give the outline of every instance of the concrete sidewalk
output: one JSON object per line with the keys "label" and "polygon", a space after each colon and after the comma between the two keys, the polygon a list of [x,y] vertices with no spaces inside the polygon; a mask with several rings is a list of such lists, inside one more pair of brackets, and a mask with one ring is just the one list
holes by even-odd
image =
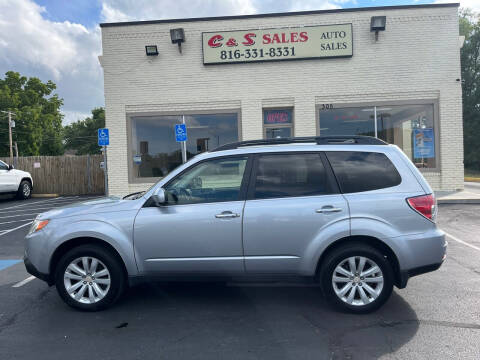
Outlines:
{"label": "concrete sidewalk", "polygon": [[436,195],[438,204],[480,204],[480,183],[470,182],[464,182],[464,190],[448,193],[437,193]]}

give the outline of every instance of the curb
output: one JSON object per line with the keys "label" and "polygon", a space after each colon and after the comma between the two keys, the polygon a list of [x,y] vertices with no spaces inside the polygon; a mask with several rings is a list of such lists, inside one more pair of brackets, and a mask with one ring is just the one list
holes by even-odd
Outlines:
{"label": "curb", "polygon": [[480,199],[437,199],[437,204],[480,204]]}
{"label": "curb", "polygon": [[31,197],[34,198],[51,198],[58,197],[61,195],[57,194],[32,194]]}

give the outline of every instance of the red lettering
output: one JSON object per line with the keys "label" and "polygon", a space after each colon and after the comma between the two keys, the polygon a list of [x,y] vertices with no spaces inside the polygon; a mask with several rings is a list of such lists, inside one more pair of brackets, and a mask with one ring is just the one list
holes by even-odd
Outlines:
{"label": "red lettering", "polygon": [[226,45],[229,47],[238,46],[238,44],[236,40],[234,38],[230,38],[227,42]]}
{"label": "red lettering", "polygon": [[282,43],[289,43],[289,41],[285,33],[282,33]]}
{"label": "red lettering", "polygon": [[244,39],[247,40],[241,43],[246,46],[250,46],[255,44],[254,37],[255,39],[256,35],[255,33],[248,33],[244,35]]}
{"label": "red lettering", "polygon": [[294,32],[290,33],[290,42],[298,42],[298,34],[297,32]]}
{"label": "red lettering", "polygon": [[280,39],[279,34],[274,34],[272,40],[272,44],[275,43],[281,43]]}
{"label": "red lettering", "polygon": [[224,39],[223,36],[219,35],[213,35],[208,41],[208,45],[213,48],[216,48],[222,46],[222,45],[221,41]]}
{"label": "red lettering", "polygon": [[264,34],[263,37],[263,44],[270,44],[272,40],[271,41],[270,34]]}
{"label": "red lettering", "polygon": [[309,39],[308,38],[307,32],[300,32],[300,42],[305,42]]}

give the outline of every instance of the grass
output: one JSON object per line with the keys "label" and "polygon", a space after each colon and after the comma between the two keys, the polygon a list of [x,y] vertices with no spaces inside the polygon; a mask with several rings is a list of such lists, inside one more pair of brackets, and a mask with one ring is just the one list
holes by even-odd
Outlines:
{"label": "grass", "polygon": [[465,170],[464,181],[473,182],[480,182],[480,170],[470,169],[465,168]]}

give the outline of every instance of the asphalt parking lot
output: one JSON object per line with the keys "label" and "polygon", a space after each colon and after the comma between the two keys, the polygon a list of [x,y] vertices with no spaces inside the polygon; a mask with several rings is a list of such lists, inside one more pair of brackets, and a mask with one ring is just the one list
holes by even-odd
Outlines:
{"label": "asphalt parking lot", "polygon": [[480,359],[480,224],[479,220],[480,205],[440,205],[439,226],[449,234],[448,259],[439,271],[410,279],[408,287],[402,290],[397,289],[384,307],[375,313],[362,316],[338,313],[327,306],[317,287],[283,284],[194,284],[188,283],[150,284],[131,289],[115,307],[99,313],[82,313],[69,308],[59,298],[55,289],[26,273],[20,260],[23,253],[23,239],[32,220],[39,212],[86,199],[78,197],[64,197],[49,199],[33,199],[23,202],[0,198],[0,359],[232,359]]}

